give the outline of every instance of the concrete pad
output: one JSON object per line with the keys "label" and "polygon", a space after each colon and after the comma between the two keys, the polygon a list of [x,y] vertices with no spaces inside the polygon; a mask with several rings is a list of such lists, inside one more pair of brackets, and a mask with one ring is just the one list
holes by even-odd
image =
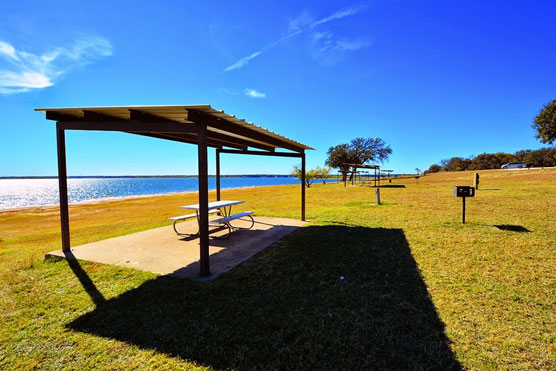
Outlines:
{"label": "concrete pad", "polygon": [[[71,250],[73,257],[79,259],[137,269],[165,275],[170,275],[189,278],[205,282],[209,281],[245,261],[258,252],[278,241],[306,223],[298,220],[281,218],[271,218],[255,216],[255,226],[249,230],[238,230],[234,232],[226,239],[218,239],[213,237],[226,233],[222,231],[211,234],[209,251],[210,255],[210,276],[202,278],[198,276],[200,270],[199,263],[200,251],[198,237],[185,237],[176,235],[171,225],[74,247]],[[198,230],[196,219],[178,224],[178,229],[182,232],[194,233]],[[61,250],[46,253],[46,258],[67,258]],[[231,223],[235,226],[240,227],[251,223],[239,220]]]}

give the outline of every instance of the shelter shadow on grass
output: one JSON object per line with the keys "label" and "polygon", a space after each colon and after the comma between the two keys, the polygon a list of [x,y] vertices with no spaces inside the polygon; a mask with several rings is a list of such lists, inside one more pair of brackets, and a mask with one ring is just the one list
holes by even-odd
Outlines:
{"label": "shelter shadow on grass", "polygon": [[77,259],[71,251],[67,251],[63,253],[70,268],[75,275],[76,276],[87,293],[96,306],[102,305],[107,302],[104,297],[87,274],[83,269]]}
{"label": "shelter shadow on grass", "polygon": [[398,229],[378,229],[341,225],[304,227],[264,251],[234,270],[217,278],[210,286],[166,276],[150,280],[76,319],[67,326],[71,329],[122,341],[216,368],[263,369],[409,369],[461,369],[449,346],[449,342],[402,230]]}
{"label": "shelter shadow on grass", "polygon": [[[200,265],[199,260],[193,262],[174,271],[171,275],[182,278],[189,278],[197,281],[206,283],[211,282],[218,276],[232,269],[236,266],[247,260],[272,242],[265,242],[265,238],[273,239],[276,234],[287,235],[299,228],[295,226],[275,225],[259,222],[254,222],[257,224],[265,224],[272,228],[265,230],[248,229],[236,230],[227,238],[211,238],[210,245],[214,247],[219,247],[223,249],[210,255],[211,275],[206,277],[199,277]],[[273,241],[281,239],[279,237]],[[259,241],[255,243],[249,241]]]}

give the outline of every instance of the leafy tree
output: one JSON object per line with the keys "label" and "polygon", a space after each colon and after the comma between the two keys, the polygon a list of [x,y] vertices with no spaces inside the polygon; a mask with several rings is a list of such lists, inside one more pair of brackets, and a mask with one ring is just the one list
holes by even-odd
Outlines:
{"label": "leafy tree", "polygon": [[345,180],[348,172],[349,172],[349,166],[343,165],[346,163],[357,163],[357,159],[355,158],[355,154],[352,152],[349,144],[341,144],[329,148],[327,152],[328,157],[324,164],[333,168],[339,168],[342,175],[342,180]]}
{"label": "leafy tree", "polygon": [[[313,169],[311,170],[306,171],[305,176],[305,184],[307,188],[309,188],[317,177],[319,172],[315,169]],[[291,175],[296,177],[300,180],[302,180],[302,169],[300,168],[296,165],[295,164],[291,174]]]}
{"label": "leafy tree", "polygon": [[351,141],[351,145],[352,149],[355,153],[357,158],[360,164],[365,164],[369,162],[377,161],[381,163],[388,159],[389,155],[392,153],[392,149],[380,138],[356,138]]}
{"label": "leafy tree", "polygon": [[540,140],[542,143],[546,143],[551,144],[556,140],[556,100],[552,100],[552,101],[546,104],[535,118],[532,126],[537,132],[536,138]]}
{"label": "leafy tree", "polygon": [[442,170],[442,168],[441,166],[437,164],[432,164],[426,172],[427,173],[436,173]]}
{"label": "leafy tree", "polygon": [[354,176],[355,168],[344,165],[345,163],[360,164],[367,164],[371,162],[378,161],[382,163],[387,160],[392,153],[392,149],[380,138],[355,138],[348,144],[342,144],[330,147],[327,153],[328,157],[325,163],[328,167],[339,168],[343,178],[342,180],[346,180],[347,174],[351,172],[350,180]]}
{"label": "leafy tree", "polygon": [[516,159],[515,155],[507,153],[501,152],[499,152],[495,154],[498,159],[500,164],[502,165],[511,162],[515,162],[516,160]]}
{"label": "leafy tree", "polygon": [[523,161],[527,163],[527,167],[540,167],[542,162],[542,155],[537,151],[529,151],[524,157]]}
{"label": "leafy tree", "polygon": [[540,148],[542,149],[532,151],[528,151],[524,157],[523,161],[525,161],[528,167],[549,167],[555,165],[554,157],[556,153],[556,148]]}
{"label": "leafy tree", "polygon": [[469,164],[468,170],[474,170],[493,169],[500,168],[502,164],[499,157],[494,154],[490,154],[484,153],[477,156],[472,160],[470,166]]}
{"label": "leafy tree", "polygon": [[471,159],[466,159],[459,157],[451,157],[453,158],[443,160],[441,161],[442,169],[446,171],[463,171],[467,170],[467,169],[471,163]]}
{"label": "leafy tree", "polygon": [[542,155],[542,162],[541,167],[552,167],[556,166],[556,148],[543,148],[538,151],[541,151]]}
{"label": "leafy tree", "polygon": [[516,161],[521,161],[528,162],[526,161],[529,157],[529,154],[533,151],[529,150],[520,150],[515,153],[515,157]]}

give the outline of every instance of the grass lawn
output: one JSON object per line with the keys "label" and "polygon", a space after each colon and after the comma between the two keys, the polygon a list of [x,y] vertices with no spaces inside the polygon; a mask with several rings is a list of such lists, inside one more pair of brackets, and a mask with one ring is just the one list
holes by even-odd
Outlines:
{"label": "grass lawn", "polygon": [[[503,171],[481,171],[481,186],[475,198],[467,201],[467,225],[461,225],[461,200],[451,195],[454,185],[471,185],[472,172],[444,173],[392,183],[406,186],[380,189],[384,205],[373,206],[374,190],[365,186],[313,185],[307,192],[307,217],[311,223],[208,285],[134,270],[86,262],[44,261],[43,253],[60,248],[58,211],[52,207],[0,212],[0,369],[282,369],[556,369],[556,170]],[[173,195],[70,206],[72,244],[77,245],[169,224],[165,218],[176,215],[180,204],[194,203],[196,195]],[[259,215],[299,218],[299,186],[280,186],[223,191],[223,199],[244,199],[245,206]]]}

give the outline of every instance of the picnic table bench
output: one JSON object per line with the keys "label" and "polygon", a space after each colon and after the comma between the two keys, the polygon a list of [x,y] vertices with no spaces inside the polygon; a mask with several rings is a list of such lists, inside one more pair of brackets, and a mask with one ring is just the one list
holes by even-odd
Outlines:
{"label": "picnic table bench", "polygon": [[[173,221],[173,228],[177,235],[189,235],[186,233],[182,233],[177,230],[176,223],[180,221],[184,221],[198,216],[197,213],[195,213],[184,215],[173,217],[168,218],[168,220]],[[217,209],[211,209],[213,210],[209,210],[209,214],[212,214],[217,213],[220,211]]]}
{"label": "picnic table bench", "polygon": [[[208,203],[209,214],[217,213],[223,217],[209,221],[209,225],[227,228],[229,232],[225,235],[216,238],[227,238],[234,230],[241,229],[250,229],[254,226],[253,211],[247,211],[234,214],[231,214],[231,209],[233,205],[242,203],[245,201],[217,201]],[[195,214],[189,214],[170,218],[168,219],[174,221],[174,229],[176,233],[181,236],[198,236],[199,232],[193,234],[191,233],[182,233],[177,230],[176,225],[177,221],[185,220],[190,218],[197,217],[198,223],[200,222],[199,217],[199,211],[200,207],[197,203],[192,205],[180,206],[180,209],[184,209],[195,210]],[[233,226],[230,222],[248,217],[252,224],[248,228],[237,227]]]}

